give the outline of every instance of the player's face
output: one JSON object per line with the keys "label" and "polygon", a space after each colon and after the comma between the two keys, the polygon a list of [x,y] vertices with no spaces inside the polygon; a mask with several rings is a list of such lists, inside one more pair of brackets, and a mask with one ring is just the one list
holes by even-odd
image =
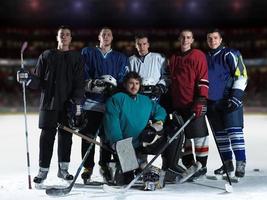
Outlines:
{"label": "player's face", "polygon": [[130,78],[127,82],[125,86],[127,92],[131,94],[132,95],[136,95],[138,92],[140,88],[140,84],[139,80],[132,78]]}
{"label": "player's face", "polygon": [[71,36],[71,31],[68,29],[60,29],[58,30],[57,39],[59,46],[69,46],[71,42],[72,37]]}
{"label": "player's face", "polygon": [[180,33],[180,35],[179,40],[181,45],[181,49],[184,51],[186,51],[192,48],[191,47],[191,46],[194,41],[192,32],[190,31],[184,31]]}
{"label": "player's face", "polygon": [[148,40],[148,38],[144,37],[146,38],[142,38],[136,39],[136,48],[140,56],[143,56],[145,55],[150,51],[148,50],[150,46]]}
{"label": "player's face", "polygon": [[222,39],[219,33],[218,32],[215,32],[207,34],[207,42],[208,46],[212,49],[216,49],[221,45],[222,41]]}
{"label": "player's face", "polygon": [[102,29],[100,33],[99,34],[98,38],[100,42],[100,46],[111,46],[111,45],[113,38],[112,31],[109,29]]}

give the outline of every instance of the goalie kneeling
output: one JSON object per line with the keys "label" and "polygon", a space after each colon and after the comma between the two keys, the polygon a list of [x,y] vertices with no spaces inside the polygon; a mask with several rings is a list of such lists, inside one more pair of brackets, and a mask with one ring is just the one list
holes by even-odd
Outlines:
{"label": "goalie kneeling", "polygon": [[[117,147],[118,147],[118,142],[124,139],[132,137],[132,145],[137,156],[137,160],[142,162],[142,155],[146,154],[150,154],[154,147],[155,142],[160,140],[154,139],[155,135],[159,139],[165,137],[152,133],[153,131],[160,132],[163,128],[163,123],[166,117],[166,113],[165,109],[144,95],[139,94],[138,92],[140,88],[141,78],[136,72],[130,72],[125,76],[123,84],[125,91],[117,93],[108,99],[106,103],[106,109],[103,120],[103,125],[105,134],[107,141],[113,149],[117,151],[118,156],[120,157]],[[124,182],[119,184],[122,185],[128,184],[134,178],[134,169],[127,172],[122,174],[124,177]],[[146,170],[143,175],[145,182],[150,182],[149,176],[155,178],[155,170]],[[127,156],[126,159],[119,159],[121,168],[124,164],[121,162],[132,162]],[[142,170],[142,164],[144,163],[139,162],[136,170],[135,171]],[[147,126],[152,119],[151,125]]]}

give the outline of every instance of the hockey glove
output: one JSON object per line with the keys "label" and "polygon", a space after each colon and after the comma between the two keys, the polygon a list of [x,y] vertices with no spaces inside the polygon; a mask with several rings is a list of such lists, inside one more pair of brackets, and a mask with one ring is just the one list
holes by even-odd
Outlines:
{"label": "hockey glove", "polygon": [[244,104],[242,103],[244,92],[242,90],[238,89],[233,89],[229,98],[227,101],[227,112],[231,112],[235,111]]}
{"label": "hockey glove", "polygon": [[19,69],[21,70],[17,71],[17,81],[22,84],[24,81],[26,84],[27,86],[27,82],[30,81],[30,75],[28,71],[24,69]]}
{"label": "hockey glove", "polygon": [[85,118],[85,113],[83,112],[82,105],[78,104],[76,104],[71,101],[69,104],[68,109],[68,115],[69,127],[73,129],[81,129],[86,126],[87,122],[87,120]]}
{"label": "hockey glove", "polygon": [[193,105],[192,110],[192,112],[196,114],[195,118],[198,118],[205,115],[207,111],[207,101],[205,97],[201,97],[197,98]]}
{"label": "hockey glove", "polygon": [[167,89],[166,88],[163,84],[156,84],[152,89],[152,93],[154,97],[159,98],[162,94],[166,93]]}

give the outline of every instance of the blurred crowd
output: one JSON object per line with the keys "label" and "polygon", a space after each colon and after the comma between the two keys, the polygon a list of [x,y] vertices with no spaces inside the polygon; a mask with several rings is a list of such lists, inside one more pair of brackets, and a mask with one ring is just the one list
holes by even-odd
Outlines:
{"label": "blurred crowd", "polygon": [[[0,112],[17,112],[23,110],[23,103],[22,88],[20,84],[16,80],[16,72],[19,67],[0,67]],[[245,103],[245,107],[267,107],[267,83],[266,85],[267,77],[267,67],[263,66],[262,67],[252,68],[248,68],[248,75],[249,77],[248,86],[246,90]],[[27,89],[26,91],[27,101],[28,110],[34,112],[38,110],[39,102],[39,92]]]}
{"label": "blurred crowd", "polygon": [[[54,30],[50,29],[37,29],[5,28],[1,29],[0,38],[0,112],[22,111],[23,107],[22,88],[16,81],[16,72],[20,66],[20,62],[19,58],[21,45],[25,39],[29,44],[24,56],[29,62],[24,63],[28,69],[33,69],[38,56],[43,50],[55,47]],[[248,71],[249,82],[246,91],[245,106],[252,107],[262,107],[267,105],[267,86],[266,82],[267,78],[267,66],[266,62],[260,63],[255,62],[256,59],[265,61],[267,56],[267,28],[261,28],[225,29],[225,41],[228,41],[228,45],[241,51],[246,64]],[[133,39],[136,31],[146,32],[150,37],[152,41],[151,49],[156,52],[164,53],[167,58],[175,51],[179,45],[177,42],[177,34],[180,29],[152,29],[148,30],[114,29],[114,35],[116,35],[116,41],[114,41],[114,48],[124,53],[129,56],[135,53],[135,49]],[[95,38],[97,38],[98,29],[78,29],[73,32],[74,40],[71,47],[78,50],[86,46],[96,46]],[[201,49],[205,51],[207,49],[205,37],[206,29],[192,29],[195,33],[195,40],[194,47]],[[37,91],[27,91],[27,103],[29,111],[37,111],[39,102]],[[8,60],[9,64],[1,61]],[[253,62],[246,62],[248,60]]]}

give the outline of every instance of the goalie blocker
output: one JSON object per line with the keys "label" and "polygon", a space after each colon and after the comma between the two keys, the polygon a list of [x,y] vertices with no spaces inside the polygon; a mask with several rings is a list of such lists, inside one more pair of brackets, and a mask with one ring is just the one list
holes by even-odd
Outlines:
{"label": "goalie blocker", "polygon": [[[171,114],[171,119],[165,124],[168,124],[164,129],[160,130],[160,131],[151,126],[146,127],[140,136],[141,147],[136,150],[142,152],[140,153],[156,155],[159,151],[160,147],[164,145],[167,141],[168,138],[170,138],[183,126],[184,122],[181,116],[174,112],[175,113]],[[178,166],[178,162],[181,157],[181,154],[185,137],[184,135],[184,131],[182,131],[179,135],[169,146],[163,153],[162,155],[163,163],[162,169],[167,171],[168,168],[182,173],[184,171]]]}

